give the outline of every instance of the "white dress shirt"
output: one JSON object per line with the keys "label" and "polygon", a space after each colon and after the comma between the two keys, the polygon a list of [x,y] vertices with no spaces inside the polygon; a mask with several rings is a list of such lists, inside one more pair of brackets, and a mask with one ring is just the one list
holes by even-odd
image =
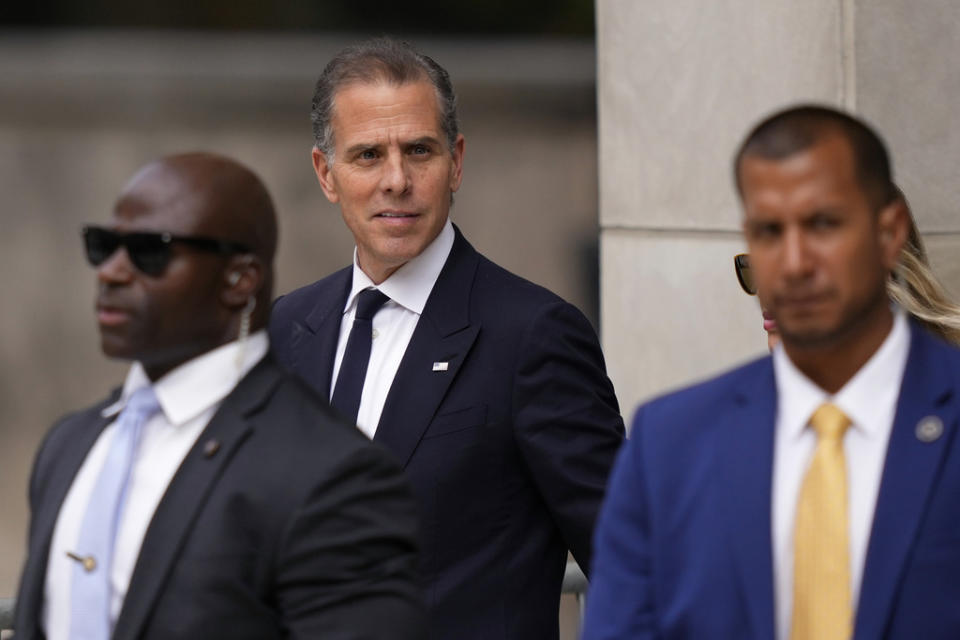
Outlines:
{"label": "white dress shirt", "polygon": [[[243,346],[235,341],[202,355],[174,369],[152,385],[162,409],[144,424],[128,485],[126,502],[118,529],[111,569],[111,623],[115,623],[122,605],[146,530],[160,501],[177,469],[226,396],[233,390],[239,380],[263,358],[268,349],[267,331],[261,330],[251,335]],[[86,507],[115,434],[115,420],[104,429],[86,457],[72,484],[58,515],[49,552],[46,574],[42,620],[48,640],[69,640],[71,575],[77,562],[65,555],[75,550]],[[120,400],[102,411],[105,418],[118,415],[133,392],[151,383],[142,366],[135,362],[127,375]]]}
{"label": "white dress shirt", "polygon": [[792,610],[795,511],[802,482],[816,446],[816,433],[806,425],[814,412],[823,402],[831,402],[840,408],[852,422],[844,437],[848,487],[850,566],[852,609],[855,614],[868,543],[888,444],[909,349],[910,333],[905,314],[897,308],[892,329],[880,347],[860,370],[832,397],[798,370],[780,345],[775,349],[773,357],[778,403],[776,422],[772,493],[772,531],[775,585],[776,629],[779,640],[789,639]]}
{"label": "white dress shirt", "polygon": [[356,311],[358,294],[369,287],[377,289],[390,298],[373,318],[373,341],[357,418],[358,427],[371,439],[375,434],[390,387],[431,292],[452,248],[455,236],[449,217],[441,232],[419,255],[407,262],[380,284],[376,286],[361,269],[354,251],[352,287],[344,308],[331,380],[330,393],[332,397]]}

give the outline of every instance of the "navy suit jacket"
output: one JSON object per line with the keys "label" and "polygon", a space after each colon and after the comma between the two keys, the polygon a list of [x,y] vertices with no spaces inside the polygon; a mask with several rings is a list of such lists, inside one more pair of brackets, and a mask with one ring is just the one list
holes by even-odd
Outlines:
{"label": "navy suit jacket", "polygon": [[[579,311],[552,293],[503,270],[476,252],[457,230],[453,248],[427,302],[390,389],[374,439],[392,451],[411,480],[420,510],[423,540],[421,565],[426,591],[431,638],[537,640],[558,637],[558,606],[567,548],[588,571],[592,532],[611,466],[623,437],[623,423],[594,330]],[[280,359],[320,392],[327,396],[343,310],[352,280],[351,267],[278,299],[271,320],[271,338]],[[434,362],[448,362],[447,370],[433,371]]]}
{"label": "navy suit jacket", "polygon": [[[112,640],[208,639],[239,640],[301,639],[384,640],[423,638],[424,611],[416,574],[416,523],[414,502],[404,478],[389,454],[367,441],[354,427],[335,418],[326,403],[267,357],[242,379],[221,405],[173,477],[149,524],[116,625]],[[37,456],[30,484],[31,519],[28,555],[17,600],[15,622],[16,640],[43,639],[41,620],[45,577],[53,529],[62,503],[90,448],[112,418],[102,418],[101,410],[116,400],[118,392],[98,405],[64,418],[51,430]]]}
{"label": "navy suit jacket", "polygon": [[[704,383],[661,398],[639,408],[629,442],[619,457],[596,536],[594,581],[591,585],[584,640],[709,638],[713,639],[766,640],[774,637],[774,586],[771,533],[771,494],[776,396],[772,359],[767,357]],[[960,352],[912,324],[910,349],[886,458],[868,547],[855,621],[854,640],[960,638],[960,440],[956,437],[960,400]],[[918,424],[931,416],[942,422],[943,434],[929,442],[918,437]]]}

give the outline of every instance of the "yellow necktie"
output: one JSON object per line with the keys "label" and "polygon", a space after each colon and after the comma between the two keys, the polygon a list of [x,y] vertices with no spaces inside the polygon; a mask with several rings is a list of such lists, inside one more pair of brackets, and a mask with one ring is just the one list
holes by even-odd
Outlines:
{"label": "yellow necktie", "polygon": [[810,424],[817,433],[817,446],[802,485],[796,513],[794,552],[794,581],[791,640],[848,640],[852,634],[852,605],[851,601],[846,467],[843,446],[843,436],[850,423],[849,418],[833,404],[823,404],[812,416]]}

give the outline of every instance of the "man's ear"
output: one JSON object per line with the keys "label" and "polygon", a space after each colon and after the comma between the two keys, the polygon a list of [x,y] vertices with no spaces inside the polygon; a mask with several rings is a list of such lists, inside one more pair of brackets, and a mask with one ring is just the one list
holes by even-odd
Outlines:
{"label": "man's ear", "polygon": [[910,212],[903,198],[898,196],[891,202],[880,210],[878,214],[878,240],[885,267],[892,272],[899,261],[900,252],[905,245],[909,231],[910,223]]}
{"label": "man's ear", "polygon": [[238,309],[243,307],[251,297],[256,297],[263,284],[264,274],[263,265],[259,257],[252,254],[233,255],[224,271],[224,287],[221,294],[221,299],[224,305],[232,309]]}
{"label": "man's ear", "polygon": [[339,200],[339,196],[332,173],[332,169],[328,164],[326,155],[315,146],[311,152],[313,167],[318,180],[327,199],[332,203],[337,203]]}
{"label": "man's ear", "polygon": [[465,149],[465,139],[462,134],[458,134],[452,153],[452,159],[453,165],[450,178],[450,188],[451,192],[456,192],[462,183],[463,161]]}

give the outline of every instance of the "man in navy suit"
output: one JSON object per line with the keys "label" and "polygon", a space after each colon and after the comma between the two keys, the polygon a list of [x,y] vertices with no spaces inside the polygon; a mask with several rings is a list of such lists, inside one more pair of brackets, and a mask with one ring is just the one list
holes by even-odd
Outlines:
{"label": "man in navy suit", "polygon": [[734,165],[744,211],[744,229],[762,306],[773,313],[783,338],[773,354],[714,379],[650,402],[637,411],[630,440],[618,459],[595,539],[595,566],[584,631],[586,640],[622,638],[802,639],[960,638],[960,536],[960,443],[956,436],[960,394],[960,352],[924,331],[890,303],[885,290],[908,231],[906,204],[893,185],[887,154],[879,137],[860,120],[826,107],[796,107],[767,118],[746,138]]}
{"label": "man in navy suit", "polygon": [[52,429],[38,452],[30,483],[31,518],[28,554],[17,599],[15,630],[19,640],[287,639],[416,640],[423,637],[423,607],[416,581],[416,513],[409,487],[391,456],[334,415],[325,401],[278,365],[270,353],[265,328],[271,296],[276,229],[273,206],[264,185],[249,169],[219,155],[192,153],[163,158],[142,169],[121,193],[110,225],[84,228],[86,251],[97,277],[96,315],[105,355],[134,361],[123,387],[92,407],[65,417]]}
{"label": "man in navy suit", "polygon": [[610,468],[622,439],[623,425],[595,333],[580,311],[550,292],[503,270],[480,255],[448,220],[453,194],[461,184],[465,137],[458,131],[454,92],[445,69],[407,44],[382,38],[344,50],[329,63],[318,81],[312,112],[316,141],[312,162],[325,196],[338,205],[356,243],[353,265],[277,300],[271,317],[270,336],[280,358],[365,432],[393,452],[412,482],[419,505],[423,541],[421,569],[427,596],[431,639],[556,639],[560,590],[568,548],[585,570],[589,570],[590,539]]}

